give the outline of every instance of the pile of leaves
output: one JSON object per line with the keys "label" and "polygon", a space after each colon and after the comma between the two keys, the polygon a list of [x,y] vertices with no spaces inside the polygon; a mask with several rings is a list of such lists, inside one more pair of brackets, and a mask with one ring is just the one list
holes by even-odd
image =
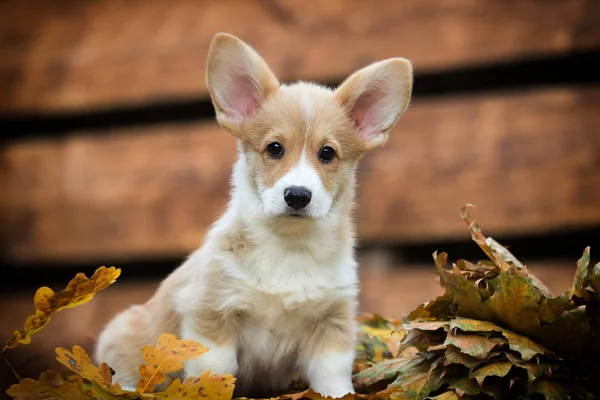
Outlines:
{"label": "pile of leaves", "polygon": [[600,263],[590,267],[590,249],[586,248],[578,264],[572,287],[556,297],[506,249],[491,238],[486,238],[464,208],[461,215],[469,227],[472,237],[490,259],[474,264],[461,259],[449,266],[447,253],[434,254],[435,263],[445,294],[420,306],[410,314],[396,331],[402,334],[402,341],[396,357],[385,360],[357,374],[355,380],[373,391],[381,393],[381,383],[385,381],[392,398],[421,399],[427,398],[448,399],[490,398],[495,399],[591,399],[600,398],[600,311]]}
{"label": "pile of leaves", "polygon": [[[344,399],[569,399],[600,399],[600,368],[600,263],[590,266],[590,249],[586,248],[578,264],[572,287],[556,297],[506,249],[491,238],[486,237],[463,208],[462,217],[468,225],[472,237],[489,258],[475,264],[462,259],[449,265],[447,253],[434,254],[435,263],[444,294],[418,307],[402,321],[390,320],[377,315],[360,315],[354,367],[354,384],[359,394],[347,395]],[[200,376],[167,382],[167,375],[183,368],[183,362],[201,356],[209,349],[197,343],[163,333],[155,345],[148,345],[141,349],[145,362],[139,369],[141,378],[135,391],[126,391],[112,381],[113,370],[106,364],[95,366],[82,347],[74,346],[71,351],[63,348],[56,349],[57,360],[75,374],[65,377],[53,371],[45,371],[37,380],[15,376],[19,381],[6,391],[12,398],[21,400],[62,399],[232,399],[236,379],[230,375],[211,375],[209,370]],[[97,291],[105,289],[120,276],[120,269],[100,267],[90,279],[79,273],[62,292],[56,293],[48,288],[40,288],[33,297],[37,313],[27,319],[23,331],[17,331],[2,350],[1,359],[10,367],[6,354],[8,349],[31,342],[31,336],[47,325],[53,313],[88,302]],[[279,398],[293,400],[305,399],[322,400],[322,396],[309,389]]]}

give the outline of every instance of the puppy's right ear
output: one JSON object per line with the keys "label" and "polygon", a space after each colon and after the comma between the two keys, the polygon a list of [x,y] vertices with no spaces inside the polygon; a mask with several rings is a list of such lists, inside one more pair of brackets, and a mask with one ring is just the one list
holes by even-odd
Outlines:
{"label": "puppy's right ear", "polygon": [[266,63],[250,46],[234,36],[220,32],[213,39],[209,50],[207,72],[207,86],[215,108],[218,122],[235,136],[239,137],[244,123],[261,105],[265,99],[278,90],[279,82]]}

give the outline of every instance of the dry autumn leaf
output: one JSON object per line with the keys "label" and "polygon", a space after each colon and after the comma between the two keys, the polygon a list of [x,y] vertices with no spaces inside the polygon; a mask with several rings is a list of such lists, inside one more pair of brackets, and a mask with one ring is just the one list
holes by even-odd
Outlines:
{"label": "dry autumn leaf", "polygon": [[467,367],[470,371],[481,364],[483,362],[477,358],[461,352],[459,348],[455,346],[451,345],[447,345],[444,356],[444,365],[457,364]]}
{"label": "dry autumn leaf", "polygon": [[94,399],[90,389],[84,385],[81,377],[74,375],[64,379],[57,373],[53,371],[48,371],[41,374],[38,381],[28,378],[23,379],[17,384],[11,386],[6,392],[11,397],[18,400],[56,399],[61,400],[71,400],[76,399],[81,400],[90,399]]}
{"label": "dry autumn leaf", "polygon": [[3,352],[7,349],[15,347],[20,344],[26,344],[30,343],[32,335],[42,329],[50,320],[53,314],[65,308],[70,308],[87,302],[92,299],[95,293],[108,287],[119,277],[121,270],[113,267],[108,268],[104,267],[100,267],[95,272],[91,278],[87,278],[84,273],[78,273],[69,283],[65,289],[57,293],[47,287],[42,287],[38,289],[34,297],[34,303],[36,310],[36,314],[29,317],[26,321],[22,331],[15,331],[12,339],[6,342]]}
{"label": "dry autumn leaf", "polygon": [[400,347],[400,343],[405,336],[406,332],[397,329],[402,325],[399,321],[388,320],[378,315],[365,314],[358,317],[359,331],[357,335],[357,341],[355,351],[355,357],[353,369],[354,373],[358,373],[379,362],[397,357]]}
{"label": "dry autumn leaf", "polygon": [[164,383],[166,380],[166,373],[174,372],[183,368],[183,363],[199,356],[209,350],[200,344],[189,340],[179,340],[172,334],[164,333],[159,337],[156,345],[146,345],[142,350],[142,355],[146,363],[141,365],[139,369],[141,377],[136,390],[140,393],[151,393],[154,389],[155,385]]}
{"label": "dry autumn leaf", "polygon": [[390,385],[394,389],[390,394],[390,399],[420,400],[428,397],[433,392],[438,389],[441,384],[440,379],[440,373],[436,373],[432,374],[428,369],[423,369],[412,372],[413,373],[398,377],[396,381]]}
{"label": "dry autumn leaf", "polygon": [[503,326],[514,331],[526,334],[532,334],[539,330],[540,326],[539,315],[539,306],[542,296],[529,279],[518,275],[512,275],[505,273],[501,273],[498,277],[493,280],[494,289],[494,293],[489,300],[489,309],[493,312],[494,320],[498,321]]}
{"label": "dry autumn leaf", "polygon": [[487,320],[491,318],[492,312],[482,302],[481,295],[475,286],[456,268],[451,271],[448,270],[447,261],[448,257],[446,253],[437,254],[437,251],[433,256],[443,285],[447,288],[447,292],[452,295],[454,302],[457,306],[459,312],[465,316]]}
{"label": "dry autumn leaf", "polygon": [[470,395],[474,396],[480,394],[480,388],[478,384],[474,379],[470,379],[467,377],[463,377],[450,381],[448,387],[453,390],[462,397],[464,395]]}
{"label": "dry autumn leaf", "polygon": [[536,360],[521,364],[513,362],[513,366],[514,365],[527,371],[528,379],[528,383],[531,385],[537,379],[544,376],[551,376],[553,366],[546,362]]}
{"label": "dry autumn leaf", "polygon": [[387,380],[393,378],[407,370],[411,369],[426,360],[421,356],[416,348],[410,347],[396,358],[382,361],[356,375],[355,377],[355,381],[362,384],[369,385],[383,380]]}
{"label": "dry autumn leaf", "polygon": [[578,298],[587,299],[587,291],[584,290],[588,280],[588,269],[590,261],[590,246],[586,247],[582,256],[577,263],[577,269],[573,284],[571,289],[569,298],[571,299]]}
{"label": "dry autumn leaf", "polygon": [[519,335],[506,329],[500,327],[490,322],[474,320],[465,318],[457,317],[450,322],[450,329],[459,329],[465,332],[499,332],[507,339],[510,349],[519,352],[524,362],[527,361],[538,354],[547,354],[548,350],[525,336]]}
{"label": "dry autumn leaf", "polygon": [[118,384],[112,384],[112,374],[109,366],[105,362],[98,367],[94,365],[84,349],[79,346],[74,346],[71,353],[66,349],[60,347],[56,349],[57,359],[59,362],[83,378],[91,382],[93,391],[102,395],[107,392],[113,395],[121,394],[125,393]]}
{"label": "dry autumn leaf", "polygon": [[512,363],[505,361],[488,364],[479,368],[470,374],[468,378],[476,379],[480,386],[482,386],[484,379],[491,376],[495,376],[502,377],[506,376],[512,367]]}
{"label": "dry autumn leaf", "polygon": [[534,287],[541,292],[544,296],[551,297],[552,293],[547,287],[532,274],[528,272],[526,268],[510,251],[490,237],[486,237],[467,211],[467,208],[476,206],[468,204],[461,211],[461,217],[469,226],[472,238],[486,254],[495,266],[502,270],[506,271],[516,269],[521,271],[530,278]]}
{"label": "dry autumn leaf", "polygon": [[493,341],[484,336],[476,335],[452,335],[448,335],[444,344],[445,346],[452,345],[460,349],[463,353],[481,360],[487,358],[492,349],[500,343],[497,341]]}
{"label": "dry autumn leaf", "polygon": [[448,391],[442,394],[432,397],[427,398],[430,400],[459,400],[459,396],[453,391]]}
{"label": "dry autumn leaf", "polygon": [[560,385],[555,382],[545,379],[537,379],[533,386],[532,393],[542,394],[546,399],[557,400],[565,400],[570,398],[569,393]]}
{"label": "dry autumn leaf", "polygon": [[445,320],[450,319],[452,314],[453,300],[452,296],[451,296],[446,293],[443,295],[438,297],[433,300],[418,306],[418,307],[409,314],[407,318],[409,320],[438,320],[443,319]]}
{"label": "dry autumn leaf", "polygon": [[589,279],[590,286],[594,293],[595,298],[599,301],[600,301],[600,263],[597,263],[592,269],[590,274]]}

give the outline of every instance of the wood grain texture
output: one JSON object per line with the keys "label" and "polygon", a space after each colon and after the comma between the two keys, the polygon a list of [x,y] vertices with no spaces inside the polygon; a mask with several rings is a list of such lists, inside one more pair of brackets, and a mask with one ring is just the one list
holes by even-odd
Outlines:
{"label": "wood grain texture", "polygon": [[166,125],[156,128],[108,132],[102,136],[77,135],[63,140],[18,143],[2,150],[0,184],[5,184],[6,195],[1,202],[0,220],[4,220],[3,239],[12,258],[27,260],[43,259],[54,260],[88,258],[110,261],[113,257],[133,257],[143,255],[179,255],[200,244],[205,230],[218,216],[226,204],[232,165],[236,156],[234,139],[215,124]]}
{"label": "wood grain texture", "polygon": [[[399,243],[468,238],[466,228],[457,215],[464,204],[473,203],[480,208],[473,213],[489,235],[527,234],[600,224],[600,91],[599,87],[588,89],[557,89],[470,97],[415,101],[395,128],[387,145],[363,159],[359,174],[358,209],[356,215],[359,238],[363,243]],[[231,167],[236,155],[234,140],[214,123],[175,125],[112,131],[94,135],[78,134],[58,140],[40,140],[12,144],[0,149],[0,223],[4,252],[11,261],[56,261],[89,259],[111,264],[112,260],[141,257],[179,256],[199,246],[206,230],[227,204]]]}
{"label": "wood grain texture", "polygon": [[84,2],[35,0],[5,0],[0,3],[0,84],[3,94],[0,98],[0,111],[60,111],[101,108],[167,99],[206,96],[204,77],[207,51],[212,35],[221,30],[238,35],[255,47],[283,79],[337,80],[368,63],[389,57],[402,56],[412,60],[417,71],[446,68],[547,54],[560,54],[577,49],[594,48],[600,46],[600,0],[545,1],[493,0],[380,0],[377,5],[359,0],[338,0],[301,2],[290,0],[182,0],[175,3],[168,0],[89,0]]}
{"label": "wood grain texture", "polygon": [[473,213],[488,233],[504,235],[543,232],[566,228],[598,224],[600,220],[600,124],[600,89],[544,90],[492,96],[468,97],[416,103],[407,111],[386,147],[375,153],[362,164],[365,170],[360,183],[358,224],[361,236],[371,241],[420,241],[444,239],[457,236],[467,238],[464,224],[457,216],[463,205],[469,203],[479,206]]}

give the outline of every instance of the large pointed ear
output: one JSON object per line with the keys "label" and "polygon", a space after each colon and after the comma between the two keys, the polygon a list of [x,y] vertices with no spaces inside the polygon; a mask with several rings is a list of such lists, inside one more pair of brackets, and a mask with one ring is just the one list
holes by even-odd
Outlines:
{"label": "large pointed ear", "polygon": [[382,145],[387,141],[390,130],[409,105],[412,90],[413,76],[412,65],[408,60],[401,58],[394,58],[375,63],[353,73],[335,92],[335,97],[341,102],[356,125],[358,133],[364,141],[367,151]]}
{"label": "large pointed ear", "polygon": [[207,70],[207,84],[216,112],[218,122],[226,129],[236,136],[240,135],[243,123],[260,107],[264,100],[279,89],[279,82],[266,63],[250,46],[234,36],[220,32],[213,39],[209,50]]}

